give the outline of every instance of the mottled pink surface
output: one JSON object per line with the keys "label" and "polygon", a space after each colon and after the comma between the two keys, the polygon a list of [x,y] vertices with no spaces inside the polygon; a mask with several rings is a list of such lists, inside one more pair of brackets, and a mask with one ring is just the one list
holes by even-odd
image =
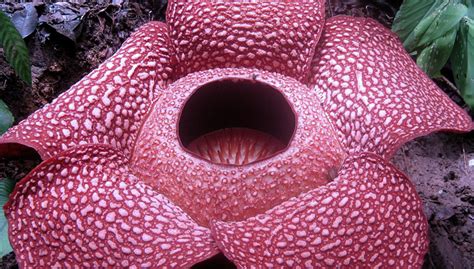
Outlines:
{"label": "mottled pink surface", "polygon": [[264,213],[241,222],[216,222],[211,226],[220,249],[240,267],[245,268],[254,266],[258,268],[303,266],[307,268],[329,268],[337,266],[352,268],[360,267],[387,268],[397,267],[404,268],[421,267],[424,255],[428,247],[426,218],[422,210],[422,203],[413,185],[408,178],[377,155],[366,153],[354,155],[346,160],[337,178],[332,182],[322,187],[300,195],[281,204]]}
{"label": "mottled pink surface", "polygon": [[142,267],[159,267],[172,266],[187,267],[216,254],[218,250],[208,228],[198,226],[187,214],[177,207],[167,198],[146,185],[131,173],[127,165],[127,157],[117,150],[109,146],[97,144],[77,147],[71,150],[67,150],[44,162],[30,173],[26,179],[19,183],[6,207],[10,228],[10,241],[17,254],[18,266],[41,268],[49,267],[68,268],[73,266],[88,267],[127,267],[138,264]]}
{"label": "mottled pink surface", "polygon": [[[210,220],[241,220],[260,213],[300,193],[329,183],[328,172],[332,169],[337,171],[343,159],[346,155],[332,131],[331,125],[320,106],[316,93],[294,79],[276,73],[244,68],[214,69],[190,74],[170,85],[156,102],[148,119],[144,124],[131,159],[131,168],[136,175],[164,194],[170,197],[199,223],[208,227]],[[213,81],[226,79],[253,80],[257,81],[268,84],[278,89],[293,106],[293,110],[298,116],[298,122],[289,147],[277,155],[248,165],[233,166],[211,163],[186,152],[181,145],[177,133],[180,106],[202,85]]]}
{"label": "mottled pink surface", "polygon": [[[344,17],[335,17],[323,22],[324,1],[308,1],[304,3],[219,3],[170,1],[167,24],[150,22],[136,31],[116,54],[52,102],[0,137],[0,156],[20,156],[27,146],[37,151],[44,161],[17,185],[5,209],[9,224],[10,239],[21,267],[68,267],[72,266],[105,267],[188,267],[221,251],[241,268],[264,267],[420,267],[427,248],[427,228],[419,197],[408,179],[389,163],[388,159],[401,144],[412,138],[438,130],[469,131],[473,129],[473,121],[419,70],[392,33],[371,19]],[[287,102],[295,118],[294,130],[285,142],[285,133],[258,135],[259,129],[235,132],[224,129],[248,126],[232,126],[194,138],[190,145],[184,145],[179,130],[181,113],[193,94],[215,82],[229,82],[270,88]],[[278,121],[263,119],[261,125],[278,125]]]}
{"label": "mottled pink surface", "polygon": [[351,152],[369,151],[390,158],[402,144],[417,137],[439,130],[468,131],[474,127],[468,114],[450,100],[447,96],[413,61],[400,44],[398,37],[373,19],[365,19],[339,16],[329,19],[326,23],[325,31],[318,45],[317,51],[313,59],[310,87],[314,87],[321,97],[323,107],[332,121],[343,144]]}

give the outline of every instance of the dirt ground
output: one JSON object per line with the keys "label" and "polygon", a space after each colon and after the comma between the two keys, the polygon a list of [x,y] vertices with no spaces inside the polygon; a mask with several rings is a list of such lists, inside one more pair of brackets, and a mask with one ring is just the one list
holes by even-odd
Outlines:
{"label": "dirt ground", "polygon": [[440,133],[417,139],[403,146],[392,161],[415,182],[418,192],[424,202],[424,209],[430,225],[430,251],[426,259],[424,268],[474,268],[474,170],[474,165],[469,166],[469,160],[474,160],[474,133],[458,135]]}
{"label": "dirt ground", "polygon": [[[55,98],[117,50],[133,29],[150,20],[164,20],[166,1],[139,1],[141,4],[122,1],[121,5],[112,5],[98,1],[87,1],[86,5],[75,5],[53,9],[48,5],[40,5],[36,7],[41,21],[34,32],[26,38],[32,60],[33,86],[29,88],[17,78],[1,56],[0,58],[0,96],[11,109],[16,119],[16,123]],[[441,133],[417,139],[403,146],[392,161],[415,182],[418,191],[424,202],[425,211],[430,225],[430,249],[423,268],[474,268],[474,133],[466,134],[447,134]],[[372,17],[389,27],[401,1],[375,0],[328,0],[326,14],[330,16],[341,14]],[[8,160],[0,158],[0,178],[7,176],[20,180],[39,160]],[[80,27],[73,28],[73,39],[57,31],[58,13],[63,14],[77,14],[81,21]],[[212,263],[199,264],[196,268],[234,268],[222,255],[213,259]],[[457,92],[444,79],[436,81],[460,106],[465,107]],[[13,252],[0,260],[0,268],[17,268]],[[0,9],[12,12],[19,9],[21,5],[0,4]]]}

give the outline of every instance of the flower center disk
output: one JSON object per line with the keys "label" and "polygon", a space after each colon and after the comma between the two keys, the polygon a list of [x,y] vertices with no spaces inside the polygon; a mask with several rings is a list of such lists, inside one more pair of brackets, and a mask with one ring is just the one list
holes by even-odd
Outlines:
{"label": "flower center disk", "polygon": [[188,147],[190,151],[203,158],[217,164],[244,165],[265,159],[284,149],[285,145],[275,138],[265,133],[250,129],[242,128],[230,128],[216,131],[202,136],[193,141]]}
{"label": "flower center disk", "polygon": [[156,102],[137,140],[131,164],[136,175],[178,205],[200,224],[207,226],[211,220],[242,220],[263,212],[286,200],[330,182],[346,155],[337,140],[332,127],[322,109],[317,94],[296,80],[282,75],[259,70],[242,68],[236,69],[228,68],[192,73],[170,85]]}

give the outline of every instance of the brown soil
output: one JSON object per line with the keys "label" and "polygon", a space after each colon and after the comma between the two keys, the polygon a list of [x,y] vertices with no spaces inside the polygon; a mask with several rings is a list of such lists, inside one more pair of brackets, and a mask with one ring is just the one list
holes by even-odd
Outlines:
{"label": "brown soil", "polygon": [[[32,60],[33,86],[28,87],[18,79],[2,57],[0,57],[0,99],[4,100],[13,112],[17,123],[59,95],[112,54],[129,35],[132,30],[150,20],[164,20],[164,1],[140,1],[141,4],[132,3],[119,6],[104,4],[105,0],[89,1],[83,6],[89,9],[82,19],[82,28],[81,33],[75,42],[54,31],[49,25],[39,25],[34,33],[26,38]],[[435,134],[412,141],[401,148],[392,161],[414,181],[425,206],[425,210],[430,226],[430,250],[426,258],[424,268],[474,268],[474,165],[469,166],[469,161],[474,159],[474,133],[461,135],[457,134]],[[389,27],[401,1],[375,0],[328,0],[326,14],[330,16],[341,14],[372,17]],[[0,177],[21,178],[38,163],[38,160],[12,160],[0,159]],[[222,254],[209,261],[198,265],[195,268],[235,268]],[[461,106],[465,106],[458,94],[446,81],[440,80],[436,82]],[[17,268],[14,253],[2,257],[0,268]],[[48,14],[48,6],[43,5],[36,7],[40,14]],[[2,9],[13,10],[22,6],[0,5]]]}
{"label": "brown soil", "polygon": [[393,160],[396,165],[409,176],[416,185],[419,194],[424,202],[424,209],[430,225],[430,251],[426,258],[424,268],[474,268],[474,165],[469,166],[469,160],[474,160],[474,133],[460,135],[439,133],[420,138],[406,144],[397,153]]}
{"label": "brown soil", "polygon": [[[71,5],[71,10],[79,10],[81,6],[88,10],[82,19],[80,35],[75,42],[54,30],[51,23],[39,23],[35,32],[25,39],[30,51],[32,68],[33,86],[28,87],[16,77],[13,71],[5,61],[3,56],[0,60],[0,97],[11,109],[17,122],[25,118],[30,114],[51,101],[110,56],[116,51],[133,30],[150,20],[164,20],[164,14],[158,1],[151,1],[141,5],[136,3],[124,4],[122,6],[102,4],[97,4],[105,1],[87,1],[87,6]],[[49,10],[50,5],[39,5],[37,8],[39,15],[53,15],[58,13]],[[22,5],[5,4],[0,6],[4,10],[11,11],[21,9]]]}

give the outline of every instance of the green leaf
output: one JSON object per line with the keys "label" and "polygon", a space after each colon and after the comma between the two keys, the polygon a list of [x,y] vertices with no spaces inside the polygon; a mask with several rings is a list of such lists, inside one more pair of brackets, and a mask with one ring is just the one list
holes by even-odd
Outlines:
{"label": "green leaf", "polygon": [[433,13],[436,8],[440,7],[443,3],[448,2],[441,0],[429,1],[409,0],[405,0],[401,6],[394,19],[392,27],[392,31],[396,33],[400,37],[402,41],[405,41],[421,20],[430,14]]}
{"label": "green leaf", "polygon": [[11,127],[14,121],[14,118],[7,105],[1,100],[0,101],[0,135],[6,132],[7,129]]}
{"label": "green leaf", "polygon": [[430,43],[439,38],[445,35],[453,29],[457,27],[460,21],[467,13],[468,9],[465,5],[461,4],[450,4],[442,10],[422,36],[417,45],[418,47],[422,47],[426,46]]}
{"label": "green leaf", "polygon": [[23,80],[30,86],[32,81],[31,76],[31,69],[29,57],[28,50],[24,41],[19,33],[7,15],[0,11],[0,45],[4,50],[5,57],[10,64],[15,70],[19,77]]}
{"label": "green leaf", "polygon": [[[435,19],[439,17],[443,11],[448,7],[449,1],[444,1],[435,6],[434,6],[428,11],[426,16],[418,23],[408,37],[404,40],[403,44],[407,50],[407,51],[411,52],[415,51],[418,46],[420,40],[435,20]],[[434,2],[437,3],[439,2]]]}
{"label": "green leaf", "polygon": [[0,180],[0,256],[4,256],[12,251],[12,248],[9,242],[8,235],[8,223],[3,210],[3,207],[8,200],[10,194],[13,190],[16,183],[15,181],[7,178]]}
{"label": "green leaf", "polygon": [[467,16],[471,19],[474,19],[474,0],[464,0],[464,4],[468,7],[468,12]]}
{"label": "green leaf", "polygon": [[474,20],[467,17],[464,17],[460,24],[460,26],[456,40],[451,58],[453,72],[456,84],[460,91],[462,96],[467,104],[472,108],[474,108]]}
{"label": "green leaf", "polygon": [[450,31],[443,36],[435,40],[428,46],[423,49],[417,58],[417,63],[420,68],[431,77],[440,76],[440,71],[447,62],[451,54],[456,38],[457,30],[457,26]]}

